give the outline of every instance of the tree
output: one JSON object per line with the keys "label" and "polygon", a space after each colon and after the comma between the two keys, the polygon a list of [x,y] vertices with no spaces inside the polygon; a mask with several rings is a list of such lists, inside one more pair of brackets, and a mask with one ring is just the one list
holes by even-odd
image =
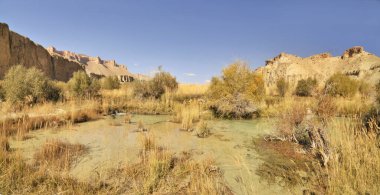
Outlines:
{"label": "tree", "polygon": [[178,83],[175,77],[173,77],[170,73],[162,71],[159,71],[151,80],[147,81],[136,81],[134,85],[134,92],[135,96],[142,98],[147,98],[152,97],[156,99],[160,98],[164,93],[171,92],[175,92],[178,88]]}
{"label": "tree", "polygon": [[302,79],[298,81],[296,88],[295,94],[298,96],[311,96],[313,91],[317,85],[317,81],[318,80],[309,78],[307,79]]}
{"label": "tree", "polygon": [[90,78],[84,71],[79,71],[74,73],[72,78],[69,80],[68,85],[69,83],[69,88],[73,95],[78,98],[83,98],[87,97],[88,98],[97,95],[100,88],[100,84],[98,80],[94,78]]}
{"label": "tree", "polygon": [[332,75],[326,82],[325,86],[325,90],[329,95],[334,96],[352,97],[358,90],[358,82],[350,78],[346,75],[339,73],[336,74]]}
{"label": "tree", "polygon": [[210,107],[214,112],[215,115],[228,118],[242,118],[251,117],[256,110],[256,109],[252,104],[252,102],[256,102],[261,100],[265,92],[265,88],[263,78],[259,75],[255,74],[248,66],[247,64],[241,61],[238,61],[226,67],[222,72],[224,74],[220,77],[213,77],[211,81],[210,86],[207,92],[207,96],[211,103]]}
{"label": "tree", "polygon": [[120,82],[118,78],[116,77],[118,76],[107,76],[109,77],[105,77],[100,80],[101,86],[102,89],[106,89],[110,90],[115,89],[119,89],[120,87]]}
{"label": "tree", "polygon": [[277,80],[276,85],[279,96],[284,97],[287,91],[288,87],[288,83],[286,82],[284,78],[281,78]]}
{"label": "tree", "polygon": [[21,65],[17,65],[10,68],[6,74],[4,80],[2,84],[4,89],[6,99],[13,103],[21,103],[25,102],[32,103],[40,102],[46,100],[56,100],[60,97],[55,95],[60,91],[52,83],[43,73],[43,72],[35,68],[27,68]]}

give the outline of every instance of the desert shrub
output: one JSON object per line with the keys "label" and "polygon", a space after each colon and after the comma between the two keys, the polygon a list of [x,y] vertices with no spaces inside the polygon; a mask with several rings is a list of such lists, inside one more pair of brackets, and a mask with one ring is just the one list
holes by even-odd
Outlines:
{"label": "desert shrub", "polygon": [[248,66],[246,63],[238,61],[230,65],[223,70],[223,75],[220,77],[216,77],[212,78],[210,85],[207,91],[207,96],[211,102],[210,106],[213,111],[217,115],[230,118],[236,118],[247,117],[251,116],[257,110],[252,107],[252,102],[256,102],[260,101],[265,93],[265,88],[263,78],[259,75],[255,74]]}
{"label": "desert shrub", "polygon": [[90,78],[86,73],[82,71],[79,71],[74,73],[72,78],[68,81],[69,88],[74,97],[81,98],[89,98],[97,95],[99,91],[100,87],[99,81],[98,80],[94,78]]}
{"label": "desert shrub", "polygon": [[120,82],[118,78],[116,77],[118,76],[107,76],[109,77],[105,77],[100,80],[101,88],[104,89],[112,90],[113,89],[119,89],[120,87]]}
{"label": "desert shrub", "polygon": [[277,80],[276,85],[278,94],[280,95],[278,96],[284,97],[288,89],[289,83],[288,85],[288,81],[287,83],[284,78],[279,78],[281,79]]}
{"label": "desert shrub", "polygon": [[175,77],[173,77],[170,73],[161,71],[157,73],[156,73],[152,80],[146,81],[136,81],[134,87],[134,93],[136,97],[145,98],[152,98],[159,99],[164,93],[169,92],[173,92],[177,90],[178,88],[178,83]]}
{"label": "desert shrub", "polygon": [[298,96],[311,96],[313,91],[315,88],[317,84],[317,80],[315,79],[307,78],[309,79],[303,79],[299,80],[296,87],[295,94]]}
{"label": "desert shrub", "polygon": [[241,118],[251,118],[256,115],[258,114],[258,109],[252,104],[250,100],[241,95],[236,96],[228,95],[229,96],[222,97],[219,99],[213,102],[210,107],[214,114],[218,117],[227,118],[231,119],[236,118],[240,119]]}
{"label": "desert shrub", "polygon": [[279,120],[277,124],[277,128],[280,134],[280,136],[282,136],[284,140],[288,140],[298,142],[298,140],[296,136],[297,130],[306,117],[307,111],[305,105],[299,104],[294,104],[289,108],[284,111],[279,118]]}
{"label": "desert shrub", "polygon": [[326,95],[322,95],[324,96],[319,97],[317,105],[316,112],[317,116],[321,118],[323,120],[321,121],[327,122],[327,120],[334,116],[336,112],[336,105],[332,97]]}
{"label": "desert shrub", "polygon": [[358,90],[358,85],[357,81],[354,80],[343,74],[339,73],[332,75],[326,82],[325,89],[328,95],[335,96],[352,97]]}
{"label": "desert shrub", "polygon": [[9,69],[4,78],[2,85],[4,89],[6,99],[12,103],[21,102],[33,103],[40,102],[46,100],[56,100],[59,98],[55,95],[60,91],[52,83],[43,73],[43,72],[35,68],[28,69],[20,64]]}

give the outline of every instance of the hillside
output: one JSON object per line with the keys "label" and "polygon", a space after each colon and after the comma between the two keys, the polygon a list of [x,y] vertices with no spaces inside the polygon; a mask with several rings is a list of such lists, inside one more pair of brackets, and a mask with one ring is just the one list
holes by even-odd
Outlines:
{"label": "hillside", "polygon": [[123,82],[127,82],[131,81],[135,79],[145,79],[143,75],[135,74],[130,73],[125,65],[119,64],[114,60],[104,60],[99,57],[93,57],[86,55],[82,54],[78,54],[70,51],[60,51],[53,47],[48,47],[47,50],[50,54],[50,55],[55,56],[62,57],[68,60],[81,64],[86,70],[87,74],[95,76],[117,76]]}
{"label": "hillside", "polygon": [[27,67],[35,67],[43,71],[46,75],[52,79],[63,81],[67,81],[71,78],[73,73],[79,70],[84,70],[82,66],[78,62],[71,61],[59,56],[51,56],[47,50],[43,47],[35,43],[28,38],[11,31],[6,23],[0,23],[0,79],[2,79],[9,68],[15,65],[21,64]]}
{"label": "hillside", "polygon": [[277,79],[284,78],[293,86],[299,81],[297,80],[305,79],[309,77],[317,79],[320,84],[322,84],[333,74],[339,72],[348,75],[353,78],[360,79],[365,79],[366,82],[373,84],[380,79],[380,58],[373,54],[366,52],[363,47],[358,46],[346,50],[342,56],[332,56],[328,53],[319,54],[304,58],[292,54],[282,53],[272,59],[266,61],[266,65],[255,70],[258,73],[262,74],[266,84],[269,89],[273,89],[275,87]]}

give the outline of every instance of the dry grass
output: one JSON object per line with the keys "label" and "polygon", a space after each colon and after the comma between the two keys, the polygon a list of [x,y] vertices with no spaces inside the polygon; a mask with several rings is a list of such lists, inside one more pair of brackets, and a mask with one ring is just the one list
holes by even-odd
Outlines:
{"label": "dry grass", "polygon": [[129,164],[119,170],[115,170],[113,175],[111,177],[118,178],[117,183],[118,187],[115,193],[122,194],[232,194],[228,187],[226,186],[222,173],[212,160],[208,159],[198,162],[191,159],[191,153],[185,152],[176,155],[165,148],[157,146],[154,136],[150,134],[145,134],[139,138],[140,142],[140,149],[143,151],[140,156],[140,161],[137,163]]}
{"label": "dry grass", "polygon": [[0,154],[5,153],[10,151],[10,147],[7,137],[3,136],[0,135]]}
{"label": "dry grass", "polygon": [[295,134],[296,134],[297,129],[305,119],[307,112],[307,106],[302,104],[303,103],[297,103],[299,104],[294,104],[289,108],[283,112],[281,116],[280,115],[279,120],[277,123],[277,128],[281,136],[285,137],[282,139],[286,140],[298,142],[298,141]]}
{"label": "dry grass", "polygon": [[380,148],[379,150],[380,142],[379,136],[380,128],[372,122],[369,130],[368,130],[361,126],[359,121],[354,120],[351,122],[345,122],[333,121],[333,126],[330,134],[331,146],[334,150],[329,164],[328,171],[329,178],[328,181],[328,190],[329,194],[376,194],[380,192]]}
{"label": "dry grass", "polygon": [[356,96],[352,98],[344,98],[340,97],[335,99],[336,111],[336,115],[338,116],[351,117],[359,117],[368,112],[372,105],[371,106],[372,102],[369,98],[363,98],[357,95],[358,96]]}
{"label": "dry grass", "polygon": [[86,151],[85,146],[80,144],[72,144],[64,142],[57,140],[50,140],[45,143],[39,151],[34,154],[35,164],[38,166],[42,166],[46,165],[47,166],[56,168],[59,170],[69,170],[72,165],[79,156],[83,155]]}
{"label": "dry grass", "polygon": [[179,84],[177,92],[174,95],[175,100],[180,101],[180,102],[186,100],[200,98],[202,98],[205,94],[209,87],[209,84]]}
{"label": "dry grass", "polygon": [[195,100],[191,100],[181,105],[177,105],[175,109],[175,114],[172,118],[171,120],[172,122],[181,123],[181,129],[183,130],[190,131],[194,130],[194,123],[198,122],[201,118],[202,116],[203,110],[201,102]]}
{"label": "dry grass", "polygon": [[290,109],[295,105],[299,105],[300,104],[304,106],[305,108],[314,109],[316,106],[317,101],[315,98],[311,97],[293,97],[287,96],[283,98],[274,98],[274,100],[273,101],[271,97],[267,97],[266,99],[270,99],[270,102],[262,102],[259,106],[260,117],[277,117],[281,116],[285,112]]}
{"label": "dry grass", "polygon": [[79,182],[72,178],[55,173],[44,167],[37,167],[26,163],[19,153],[9,152],[8,153],[0,155],[0,192],[4,194],[108,194],[113,192],[100,182],[96,182],[92,185],[83,182]]}
{"label": "dry grass", "polygon": [[207,121],[201,120],[200,121],[197,126],[196,129],[196,135],[201,138],[203,138],[208,137],[211,133],[211,128]]}

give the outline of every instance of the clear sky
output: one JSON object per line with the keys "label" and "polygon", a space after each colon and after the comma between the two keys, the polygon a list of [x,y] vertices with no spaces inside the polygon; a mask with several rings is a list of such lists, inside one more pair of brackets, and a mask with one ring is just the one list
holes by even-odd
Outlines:
{"label": "clear sky", "polygon": [[180,82],[204,83],[215,75],[219,75],[222,68],[237,59],[245,60],[254,68],[264,65],[265,60],[273,57],[283,51],[304,57],[321,52],[330,52],[334,55],[341,55],[345,49],[357,45],[363,45],[367,51],[380,55],[380,0],[205,0],[85,0],[0,0],[0,22],[8,23],[11,29],[46,47],[51,45],[60,50],[68,50],[93,56],[99,56],[105,59],[115,59],[118,63],[125,64],[133,72],[149,73],[154,71],[159,65],[163,65],[163,69],[175,75]]}

